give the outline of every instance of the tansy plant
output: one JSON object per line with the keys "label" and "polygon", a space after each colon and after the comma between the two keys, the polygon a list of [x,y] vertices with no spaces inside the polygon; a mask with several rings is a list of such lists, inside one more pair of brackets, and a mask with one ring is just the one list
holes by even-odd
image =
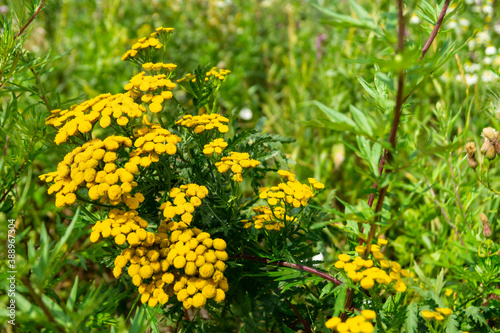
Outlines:
{"label": "tansy plant", "polygon": [[[140,39],[121,59],[142,66],[142,71],[133,76],[125,86],[123,92],[102,94],[68,109],[53,109],[45,124],[56,129],[55,144],[67,147],[68,151],[55,170],[39,177],[49,185],[48,194],[55,194],[57,208],[75,204],[81,206],[91,227],[90,239],[91,243],[104,243],[101,248],[106,249],[105,262],[123,284],[132,286],[141,303],[150,308],[160,308],[169,320],[175,320],[177,325],[185,325],[184,310],[206,308],[215,319],[228,309],[225,301],[233,302],[241,289],[249,289],[238,285],[237,273],[244,265],[233,259],[263,253],[279,255],[296,262],[295,255],[287,246],[304,247],[305,230],[316,213],[307,205],[325,185],[312,178],[302,184],[291,172],[280,169],[280,165],[287,161],[280,149],[282,138],[262,134],[257,130],[241,131],[218,111],[216,93],[230,70],[198,67],[193,73],[175,81],[176,66],[166,61],[166,44],[174,29],[160,27],[147,38]],[[180,87],[193,96],[192,104],[183,105],[175,98],[175,89]],[[262,187],[269,172],[282,180],[276,186]],[[196,317],[200,320],[200,312],[195,310]]]}

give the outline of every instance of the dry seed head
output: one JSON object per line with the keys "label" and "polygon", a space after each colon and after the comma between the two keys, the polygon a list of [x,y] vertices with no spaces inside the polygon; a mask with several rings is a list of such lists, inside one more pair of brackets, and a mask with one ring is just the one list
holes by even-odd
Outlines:
{"label": "dry seed head", "polygon": [[474,142],[469,142],[465,145],[465,149],[469,158],[474,156],[476,151],[476,147]]}
{"label": "dry seed head", "polygon": [[491,142],[492,142],[498,139],[498,137],[496,131],[491,127],[487,127],[485,128],[484,128],[482,133],[483,137],[484,137]]}
{"label": "dry seed head", "polygon": [[484,237],[489,238],[492,236],[492,233],[488,218],[487,217],[484,213],[480,213],[479,216],[482,222],[483,226],[483,233]]}

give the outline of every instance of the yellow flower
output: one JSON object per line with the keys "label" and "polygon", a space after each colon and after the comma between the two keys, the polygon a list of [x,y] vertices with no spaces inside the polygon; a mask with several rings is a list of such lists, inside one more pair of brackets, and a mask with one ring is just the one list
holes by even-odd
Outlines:
{"label": "yellow flower", "polygon": [[217,289],[216,292],[216,296],[212,299],[217,302],[221,302],[225,300],[225,294],[224,290],[220,289]]}
{"label": "yellow flower", "polygon": [[449,316],[453,311],[449,308],[436,308],[435,310],[446,316]]}
{"label": "yellow flower", "polygon": [[330,329],[334,329],[343,321],[338,317],[331,317],[325,324],[325,326]]}
{"label": "yellow flower", "polygon": [[376,318],[376,314],[375,311],[366,309],[368,310],[363,310],[362,309],[361,314],[365,319],[369,320],[372,320]]}
{"label": "yellow flower", "polygon": [[338,257],[338,259],[344,262],[348,262],[352,260],[351,259],[349,255],[345,254],[339,254]]}
{"label": "yellow flower", "polygon": [[372,278],[366,277],[362,279],[360,283],[363,288],[366,289],[371,289],[374,285],[374,280]]}
{"label": "yellow flower", "polygon": [[209,263],[206,263],[200,267],[199,270],[199,275],[204,278],[208,278],[212,276],[214,272],[214,267],[213,265]]}
{"label": "yellow flower", "polygon": [[406,291],[407,287],[403,280],[397,280],[395,284],[395,287],[396,291],[401,292],[402,292]]}
{"label": "yellow flower", "polygon": [[203,307],[206,303],[207,300],[205,296],[204,297],[201,293],[197,293],[197,294],[193,296],[193,306],[197,308]]}
{"label": "yellow flower", "polygon": [[432,311],[428,310],[422,310],[421,313],[422,317],[423,317],[428,320],[431,319],[435,318],[435,315],[436,313]]}

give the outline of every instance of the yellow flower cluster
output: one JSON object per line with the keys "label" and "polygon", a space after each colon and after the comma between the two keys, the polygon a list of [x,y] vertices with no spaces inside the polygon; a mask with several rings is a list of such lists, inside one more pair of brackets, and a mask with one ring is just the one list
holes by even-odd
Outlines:
{"label": "yellow flower cluster", "polygon": [[289,171],[279,170],[278,173],[283,180],[278,186],[274,186],[270,188],[266,187],[260,189],[259,199],[266,200],[269,206],[259,206],[252,208],[256,214],[252,217],[252,221],[246,220],[240,221],[245,223],[244,228],[250,228],[253,224],[256,229],[260,229],[263,227],[268,230],[279,230],[284,227],[287,221],[293,222],[294,216],[285,215],[286,210],[290,211],[293,208],[305,207],[310,199],[314,196],[313,189],[321,189],[325,186],[313,178],[309,178],[310,187],[296,180],[295,175]]}
{"label": "yellow flower cluster", "polygon": [[[166,222],[170,222],[168,225],[168,229],[174,231],[180,228],[190,225],[193,218],[192,212],[194,212],[195,208],[201,206],[201,200],[205,198],[208,194],[208,189],[204,186],[200,186],[196,184],[189,184],[185,185],[182,185],[178,188],[172,188],[168,196],[173,199],[173,203],[169,201],[164,202],[160,207],[163,211],[163,215],[167,218]],[[180,221],[178,222],[173,220],[176,216],[180,216]]]}
{"label": "yellow flower cluster", "polygon": [[206,114],[195,116],[190,115],[186,115],[176,122],[176,125],[180,125],[189,128],[194,128],[194,133],[197,134],[201,133],[207,130],[217,129],[220,133],[224,133],[228,132],[229,128],[225,123],[229,123],[229,119],[218,114],[213,113],[211,114]]}
{"label": "yellow flower cluster", "polygon": [[113,122],[121,126],[127,125],[132,118],[139,118],[146,111],[145,107],[134,102],[129,93],[112,95],[108,93],[99,95],[78,105],[74,105],[70,109],[64,110],[59,109],[51,111],[52,115],[47,118],[45,124],[55,127],[58,131],[54,141],[58,145],[66,141],[69,137],[77,135],[80,133],[86,133],[91,132],[95,123],[100,119],[99,123],[102,128],[106,128]]}
{"label": "yellow flower cluster", "polygon": [[165,63],[167,64],[160,62],[161,63],[157,63],[147,62],[149,63],[145,63],[141,66],[148,72],[153,71],[159,73],[163,71],[167,71],[167,79],[170,75],[170,73],[174,71],[177,67],[178,66],[172,63]]}
{"label": "yellow flower cluster", "polygon": [[[226,268],[225,261],[229,258],[226,249],[226,242],[222,239],[212,239],[209,233],[203,232],[199,229],[189,227],[194,209],[199,206],[208,193],[206,187],[193,184],[189,184],[172,189],[169,194],[174,200],[174,206],[169,202],[161,207],[168,216],[159,226],[156,234],[146,232],[147,222],[140,218],[135,211],[127,212],[112,210],[108,219],[95,225],[90,239],[98,240],[101,235],[105,237],[114,236],[117,244],[121,241],[125,242],[124,234],[128,233],[126,240],[129,244],[129,248],[123,250],[115,260],[114,276],[119,278],[126,268],[128,274],[141,295],[141,301],[153,307],[159,303],[163,305],[168,301],[169,297],[176,295],[178,301],[182,302],[185,308],[195,307],[199,308],[204,306],[209,298],[221,303],[225,298],[225,293],[228,289],[228,283],[223,273]],[[172,220],[176,215],[181,215],[181,221],[177,222]]]}
{"label": "yellow flower cluster", "polygon": [[122,245],[127,242],[131,245],[137,246],[148,239],[154,241],[154,234],[146,232],[146,229],[148,225],[148,222],[140,217],[137,211],[133,210],[129,211],[124,211],[116,209],[112,209],[108,215],[108,219],[102,221],[98,221],[92,228],[92,231],[90,237],[91,242],[96,243],[101,237],[106,238],[112,236],[117,245]]}
{"label": "yellow flower cluster", "polygon": [[443,321],[447,316],[451,315],[453,311],[449,308],[436,308],[435,311],[425,310],[421,311],[421,315],[427,320],[431,320],[435,319],[437,321]]}
{"label": "yellow flower cluster", "polygon": [[176,84],[167,79],[167,75],[163,74],[153,75],[155,76],[146,75],[144,71],[132,77],[130,81],[124,87],[125,90],[129,91],[130,95],[135,99],[139,99],[148,105],[151,112],[156,113],[160,112],[163,108],[162,103],[166,100],[171,99],[173,96],[171,90],[175,88]]}
{"label": "yellow flower cluster", "polygon": [[137,148],[129,154],[130,160],[125,166],[126,169],[132,171],[138,171],[138,165],[140,165],[147,168],[152,162],[159,162],[159,155],[165,154],[174,155],[177,151],[176,144],[181,142],[181,138],[157,124],[153,124],[148,127],[143,127],[135,131],[136,140],[133,145]]}
{"label": "yellow flower cluster", "polygon": [[[370,253],[376,261],[377,267],[372,259],[365,260],[358,256],[352,261],[351,257],[345,253],[338,256],[339,261],[335,262],[335,269],[344,270],[348,277],[355,283],[359,282],[362,288],[367,289],[371,289],[376,283],[387,285],[395,281],[394,287],[397,292],[402,292],[406,291],[407,287],[401,277],[409,277],[409,271],[402,269],[400,264],[394,261],[385,260],[383,254],[380,250],[380,245],[384,245],[388,242],[383,239],[379,239],[378,244],[372,244]],[[365,252],[365,247],[359,244],[355,250],[360,256]]]}
{"label": "yellow flower cluster", "polygon": [[121,58],[122,62],[133,58],[139,58],[145,54],[152,49],[161,49],[164,45],[160,42],[166,37],[163,37],[166,32],[167,36],[167,39],[174,30],[173,28],[166,28],[160,27],[156,29],[156,31],[151,34],[149,38],[145,37],[139,39],[136,43],[132,45],[131,49],[127,51]]}
{"label": "yellow flower cluster", "polygon": [[[230,70],[222,69],[223,68],[219,69],[217,67],[213,67],[207,72],[206,72],[204,81],[206,82],[213,78],[221,82],[225,79],[227,75],[231,73],[231,71]],[[177,80],[178,83],[187,82],[191,81],[192,82],[196,82],[196,76],[190,73],[186,73],[185,76],[180,79]]]}
{"label": "yellow flower cluster", "polygon": [[285,208],[278,206],[272,208],[268,206],[258,206],[252,208],[255,214],[252,217],[252,223],[248,220],[242,220],[241,222],[245,223],[243,228],[250,228],[253,224],[256,229],[260,229],[264,227],[267,230],[274,230],[278,231],[285,226],[285,221],[292,221],[295,219],[291,216],[285,215]]}
{"label": "yellow flower cluster", "polygon": [[370,321],[376,318],[376,313],[371,310],[362,310],[360,315],[350,318],[349,318],[344,322],[338,317],[334,317],[328,320],[325,324],[326,327],[330,329],[336,329],[338,333],[360,333],[358,332],[367,333],[372,333],[374,330],[374,326]]}
{"label": "yellow flower cluster", "polygon": [[221,161],[214,163],[220,173],[224,173],[230,170],[234,173],[233,178],[236,182],[242,182],[243,180],[242,175],[243,169],[255,168],[257,166],[261,164],[258,160],[250,159],[249,153],[230,152],[230,156],[222,157]]}
{"label": "yellow flower cluster", "polygon": [[104,140],[96,139],[90,141],[68,153],[58,165],[56,172],[40,176],[41,180],[54,183],[48,190],[48,194],[56,193],[56,206],[61,207],[75,202],[77,189],[84,187],[88,188],[88,195],[91,200],[99,200],[103,203],[109,202],[112,206],[123,202],[131,209],[136,209],[145,198],[139,192],[133,196],[129,194],[137,184],[134,180],[134,174],[139,171],[126,168],[118,168],[116,163],[118,159],[117,151],[121,147],[131,147],[132,142],[129,138],[118,136],[110,136]]}
{"label": "yellow flower cluster", "polygon": [[270,206],[281,206],[285,208],[286,204],[291,205],[296,208],[307,206],[308,201],[314,196],[311,186],[316,189],[320,189],[324,187],[324,185],[313,178],[309,178],[310,186],[301,183],[295,179],[295,175],[285,170],[279,170],[278,173],[287,183],[282,182],[278,186],[274,186],[270,188],[266,187],[260,189],[259,197],[267,201]]}
{"label": "yellow flower cluster", "polygon": [[228,146],[228,145],[227,141],[226,143],[223,138],[218,138],[209,143],[204,146],[203,153],[206,155],[212,155],[213,153],[217,154],[221,154],[224,149]]}

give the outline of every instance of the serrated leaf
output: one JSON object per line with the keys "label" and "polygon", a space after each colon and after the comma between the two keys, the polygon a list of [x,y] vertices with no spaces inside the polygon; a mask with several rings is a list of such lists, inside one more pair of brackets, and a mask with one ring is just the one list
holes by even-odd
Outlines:
{"label": "serrated leaf", "polygon": [[479,323],[483,325],[487,325],[487,323],[484,317],[480,312],[480,308],[472,306],[470,306],[464,310],[465,315],[469,317],[475,321],[477,323]]}
{"label": "serrated leaf", "polygon": [[413,303],[409,305],[407,309],[407,313],[405,322],[405,326],[408,333],[417,333],[418,323],[419,318],[418,315],[418,305],[417,303]]}
{"label": "serrated leaf", "polygon": [[456,321],[456,316],[454,313],[447,318],[446,325],[446,333],[459,333],[459,324],[457,320]]}

